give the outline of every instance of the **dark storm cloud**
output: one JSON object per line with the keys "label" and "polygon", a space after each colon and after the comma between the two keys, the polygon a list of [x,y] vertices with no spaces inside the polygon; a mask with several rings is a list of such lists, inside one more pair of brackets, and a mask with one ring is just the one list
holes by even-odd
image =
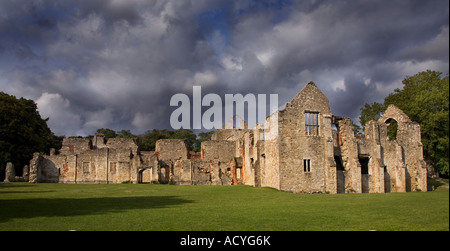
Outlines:
{"label": "dark storm cloud", "polygon": [[1,1],[0,9],[0,91],[36,100],[42,115],[50,118],[49,125],[54,132],[61,135],[92,134],[97,128],[129,129],[138,134],[154,128],[170,128],[169,119],[173,107],[168,106],[171,96],[177,92],[192,96],[192,85],[202,85],[202,94],[217,93],[222,97],[226,93],[278,93],[280,106],[289,101],[310,81],[314,81],[330,100],[330,106],[334,114],[351,117],[356,123],[360,108],[365,103],[382,100],[388,93],[401,86],[401,79],[427,69],[448,72],[449,22],[448,1],[208,1],[204,0],[182,1]]}

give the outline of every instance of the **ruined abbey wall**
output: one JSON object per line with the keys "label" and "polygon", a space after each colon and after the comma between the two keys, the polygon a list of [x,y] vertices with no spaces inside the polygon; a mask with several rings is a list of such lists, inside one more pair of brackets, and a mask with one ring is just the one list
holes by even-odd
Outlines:
{"label": "ruined abbey wall", "polygon": [[[348,118],[335,116],[331,113],[327,98],[314,83],[309,82],[283,110],[275,112],[268,116],[264,124],[257,124],[254,128],[250,128],[243,122],[245,128],[219,129],[213,134],[210,141],[202,141],[200,153],[189,152],[185,141],[177,139],[163,139],[156,142],[155,151],[140,151],[136,140],[119,138],[107,139],[101,134],[85,138],[65,138],[61,149],[57,153],[53,148],[49,156],[36,153],[30,163],[29,182],[90,183],[155,183],[185,185],[231,185],[244,184],[254,186],[269,187],[296,193],[373,193],[419,191],[427,191],[427,173],[423,159],[419,124],[413,122],[399,109],[391,104],[380,120],[367,122],[364,135],[355,135],[352,121]],[[397,138],[392,140],[388,136],[388,127],[394,120],[398,123]],[[233,117],[229,123],[234,125],[237,118]]]}

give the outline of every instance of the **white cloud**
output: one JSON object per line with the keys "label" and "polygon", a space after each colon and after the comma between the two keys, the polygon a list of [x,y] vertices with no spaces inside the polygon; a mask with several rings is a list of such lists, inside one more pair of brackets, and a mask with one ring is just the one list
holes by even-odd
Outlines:
{"label": "white cloud", "polygon": [[226,55],[228,56],[224,56],[221,61],[222,64],[225,68],[226,69],[232,72],[241,72],[243,69],[242,59],[237,57],[232,57],[234,56]]}
{"label": "white cloud", "polygon": [[36,101],[38,108],[38,110],[42,118],[49,118],[48,125],[51,129],[56,135],[64,135],[68,136],[84,134],[85,136],[85,133],[81,131],[82,125],[82,121],[80,115],[73,111],[69,100],[57,93],[50,93],[44,92]]}
{"label": "white cloud", "polygon": [[265,67],[269,67],[271,65],[273,57],[275,56],[275,51],[270,49],[259,53],[256,53],[256,56],[258,59]]}
{"label": "white cloud", "polygon": [[131,124],[135,127],[136,127],[138,131],[142,132],[150,129],[151,127],[152,120],[152,116],[150,113],[146,113],[138,112],[134,115],[134,117]]}
{"label": "white cloud", "polygon": [[89,130],[89,131],[94,132],[98,129],[107,127],[113,122],[113,118],[112,109],[110,108],[104,108],[106,109],[98,110],[99,111],[86,112],[86,121],[83,126],[84,127]]}
{"label": "white cloud", "polygon": [[333,83],[332,82],[332,87],[334,91],[340,91],[338,90],[345,91],[346,91],[346,88],[344,79],[340,79],[342,80],[337,81]]}

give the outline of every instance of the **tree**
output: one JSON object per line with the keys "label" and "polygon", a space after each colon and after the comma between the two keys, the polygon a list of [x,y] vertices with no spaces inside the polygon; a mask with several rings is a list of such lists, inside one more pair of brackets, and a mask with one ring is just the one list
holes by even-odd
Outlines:
{"label": "tree", "polygon": [[97,133],[101,133],[104,134],[105,138],[116,138],[117,136],[116,132],[114,130],[106,128],[102,128],[97,130]]}
{"label": "tree", "polygon": [[449,174],[449,76],[448,72],[442,79],[442,72],[428,70],[412,76],[408,76],[402,81],[403,85],[403,89],[396,89],[384,99],[384,104],[370,105],[366,105],[361,110],[360,121],[362,125],[370,119],[376,119],[378,115],[379,109],[384,108],[391,104],[395,105],[402,110],[414,121],[419,123],[421,127],[421,135],[424,152],[424,159],[433,165],[436,171],[442,174]]}
{"label": "tree", "polygon": [[132,134],[130,130],[120,130],[122,131],[118,131],[117,134],[116,138],[136,138],[137,136],[133,134]]}
{"label": "tree", "polygon": [[139,136],[138,138],[140,143],[140,149],[144,151],[154,151],[155,149],[156,141],[160,139],[167,139],[171,137],[174,133],[175,132],[165,129],[160,130],[158,129],[154,129],[151,131],[149,131],[144,134]]}
{"label": "tree", "polygon": [[365,129],[365,125],[368,121],[373,120],[377,120],[382,117],[383,112],[386,110],[386,106],[383,104],[376,102],[375,102],[370,105],[365,103],[364,107],[360,109],[361,111],[359,119],[360,120],[360,124],[362,127],[363,132]]}
{"label": "tree", "polygon": [[[363,108],[359,109],[361,110],[360,118],[359,116],[361,127],[362,125],[362,131],[365,131],[365,125],[368,121],[372,120],[376,121],[382,117],[384,112],[387,108],[388,107],[384,104],[378,103],[379,102],[375,102],[370,105],[369,104],[365,104]],[[393,120],[388,128],[388,136],[390,140],[392,140],[396,139],[397,130],[398,126],[397,121]]]}
{"label": "tree", "polygon": [[2,180],[4,176],[4,169],[7,162],[12,162],[16,169],[16,173],[21,174],[23,166],[29,164],[34,152],[39,152],[48,153],[50,148],[55,148],[59,149],[61,146],[62,137],[55,136],[47,126],[48,119],[42,119],[37,109],[36,103],[32,100],[22,98],[18,99],[13,96],[0,91],[0,179]]}
{"label": "tree", "polygon": [[194,151],[199,152],[201,149],[201,143],[204,141],[211,140],[211,136],[213,135],[215,131],[211,131],[207,132],[201,132],[198,134],[198,138],[194,146]]}
{"label": "tree", "polygon": [[197,136],[191,130],[185,129],[180,129],[176,131],[169,137],[172,139],[182,139],[186,140],[187,145],[189,150],[195,151],[194,147],[195,145]]}

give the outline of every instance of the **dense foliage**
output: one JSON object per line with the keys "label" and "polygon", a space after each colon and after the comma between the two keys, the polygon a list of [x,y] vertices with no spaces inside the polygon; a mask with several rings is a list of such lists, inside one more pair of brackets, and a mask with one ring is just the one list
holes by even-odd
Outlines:
{"label": "dense foliage", "polygon": [[34,152],[42,152],[47,153],[51,147],[56,148],[61,148],[61,137],[56,137],[47,126],[47,119],[42,119],[37,109],[37,105],[34,101],[23,98],[18,99],[14,96],[0,92],[0,180],[4,180],[4,170],[7,162],[12,162],[16,170],[16,175],[21,175],[23,166],[29,164]]}

